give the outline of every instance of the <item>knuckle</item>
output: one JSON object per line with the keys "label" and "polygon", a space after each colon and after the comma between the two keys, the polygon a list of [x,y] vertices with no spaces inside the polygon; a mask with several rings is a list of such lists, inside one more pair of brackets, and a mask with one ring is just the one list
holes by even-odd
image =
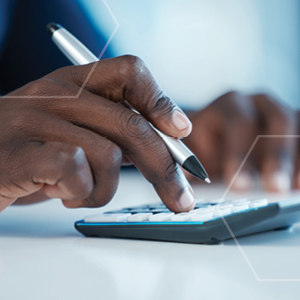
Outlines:
{"label": "knuckle", "polygon": [[25,86],[23,90],[25,95],[30,96],[38,97],[43,96],[51,95],[53,90],[53,82],[45,77],[40,79],[39,79],[30,83]]}
{"label": "knuckle", "polygon": [[262,109],[262,117],[265,116],[266,118],[265,122],[265,126],[268,127],[278,133],[283,132],[289,132],[291,133],[296,131],[297,117],[295,112],[289,107],[278,101],[270,95],[266,94],[259,94],[254,96],[255,99],[263,104]]}
{"label": "knuckle", "polygon": [[176,177],[177,172],[178,170],[178,166],[173,160],[169,158],[168,163],[163,166],[163,168],[162,177],[165,182],[169,182],[173,181]]}
{"label": "knuckle", "polygon": [[81,170],[82,166],[87,162],[85,154],[82,148],[81,148],[77,146],[65,144],[61,146],[59,150],[57,152],[58,160],[62,162],[62,164],[66,167],[68,171],[72,172],[77,173]]}
{"label": "knuckle", "polygon": [[118,68],[119,74],[120,74],[128,79],[132,80],[133,79],[137,79],[141,73],[143,73],[145,66],[143,60],[136,56],[132,55],[125,55],[118,58],[120,59],[120,63]]}
{"label": "knuckle", "polygon": [[213,106],[218,107],[222,114],[226,116],[229,123],[245,124],[246,126],[252,124],[255,120],[256,114],[254,104],[251,97],[238,91],[230,91],[217,99],[213,105]]}
{"label": "knuckle", "polygon": [[225,100],[227,102],[225,103],[230,103],[232,105],[237,103],[239,98],[243,95],[239,92],[234,90],[235,91],[230,91],[222,95],[218,98],[215,101],[216,104],[219,104],[222,103],[222,105]]}
{"label": "knuckle", "polygon": [[224,97],[227,97],[233,99],[240,97],[242,95],[244,95],[239,91],[235,90],[231,90],[233,91],[230,91],[224,94]]}
{"label": "knuckle", "polygon": [[154,153],[157,153],[157,157],[156,161],[152,164],[148,170],[147,177],[148,180],[155,186],[161,185],[161,184],[165,182],[178,181],[178,167],[177,165],[170,155],[167,149],[165,147],[159,149],[161,151],[157,151],[158,149],[150,149],[155,151]]}
{"label": "knuckle", "polygon": [[152,137],[152,134],[155,134],[151,127],[145,118],[144,118],[140,115],[133,112],[124,110],[120,118],[118,118],[119,120],[119,125],[118,127],[120,131],[121,136],[122,136],[136,140],[143,140],[148,139]]}
{"label": "knuckle", "polygon": [[148,111],[154,118],[163,117],[164,117],[171,114],[177,107],[177,106],[170,98],[166,96],[161,96],[157,101],[153,102],[150,101],[148,107]]}
{"label": "knuckle", "polygon": [[118,169],[121,164],[122,158],[122,154],[123,156],[121,149],[115,144],[111,142],[109,142],[104,149],[102,146],[102,151],[101,160],[100,165],[101,163],[101,168],[107,171],[111,171],[116,169],[117,167]]}

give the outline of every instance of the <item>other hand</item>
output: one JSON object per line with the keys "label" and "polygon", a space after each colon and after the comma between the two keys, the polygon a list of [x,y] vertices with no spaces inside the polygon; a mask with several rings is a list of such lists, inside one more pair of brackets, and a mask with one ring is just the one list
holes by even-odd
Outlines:
{"label": "other hand", "polygon": [[[194,128],[191,134],[184,140],[189,147],[201,161],[208,172],[209,176],[213,178],[219,176],[228,184],[232,183],[232,188],[236,190],[247,190],[253,187],[254,173],[260,173],[263,187],[268,191],[275,192],[285,192],[292,186],[300,188],[300,169],[298,148],[299,139],[290,135],[298,135],[298,116],[296,111],[282,104],[273,97],[265,94],[249,95],[237,92],[229,92],[214,101],[204,109],[189,115]],[[191,176],[187,173],[187,177],[191,180]],[[238,174],[234,181],[231,180]]]}

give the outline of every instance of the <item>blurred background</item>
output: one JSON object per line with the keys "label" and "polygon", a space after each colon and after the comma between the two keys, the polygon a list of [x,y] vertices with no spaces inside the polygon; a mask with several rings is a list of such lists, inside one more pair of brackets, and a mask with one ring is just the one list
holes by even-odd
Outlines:
{"label": "blurred background", "polygon": [[[166,93],[182,106],[194,108],[198,108],[208,103],[227,91],[234,89],[250,92],[271,92],[284,101],[296,108],[300,108],[300,0],[171,0],[107,0],[108,4],[120,25],[109,47],[114,55],[133,54],[141,57],[146,63]],[[102,0],[79,0],[83,8],[90,17],[95,27],[109,39],[116,25]]]}
{"label": "blurred background", "polygon": [[53,43],[45,31],[46,23],[51,22],[59,22],[86,44],[98,56],[114,31],[116,24],[109,10],[113,12],[120,25],[102,58],[126,54],[133,54],[142,57],[166,93],[184,108],[201,108],[221,95],[231,90],[239,90],[247,92],[269,92],[296,108],[300,108],[300,0],[137,0],[106,0],[108,5],[102,0],[0,0],[0,94],[5,94],[60,67],[70,64]]}

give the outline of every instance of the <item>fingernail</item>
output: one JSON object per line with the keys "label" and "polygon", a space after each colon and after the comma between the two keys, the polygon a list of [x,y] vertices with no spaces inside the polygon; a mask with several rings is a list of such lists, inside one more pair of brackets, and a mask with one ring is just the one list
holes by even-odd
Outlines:
{"label": "fingernail", "polygon": [[238,190],[249,190],[251,188],[251,184],[252,182],[251,177],[248,173],[244,172],[243,172],[239,174],[238,175],[233,184],[233,189]]}
{"label": "fingernail", "polygon": [[275,172],[271,175],[270,182],[273,187],[274,190],[281,192],[286,192],[290,189],[291,185],[291,181],[290,177],[288,173],[283,171],[279,171]]}
{"label": "fingernail", "polygon": [[191,190],[186,190],[182,195],[179,201],[179,205],[181,210],[184,211],[190,208],[191,208],[194,203],[194,197],[190,191]]}
{"label": "fingernail", "polygon": [[190,127],[191,129],[191,123],[185,114],[178,110],[175,110],[173,113],[172,117],[172,121],[175,127],[180,131],[181,131]]}

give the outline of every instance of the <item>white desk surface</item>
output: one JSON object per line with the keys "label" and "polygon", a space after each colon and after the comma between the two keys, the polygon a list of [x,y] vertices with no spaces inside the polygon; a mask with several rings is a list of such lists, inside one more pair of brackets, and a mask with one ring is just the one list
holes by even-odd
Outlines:
{"label": "white desk surface", "polygon": [[[207,299],[289,299],[300,299],[300,227],[296,226],[292,230],[263,233],[238,239],[242,249],[239,249],[233,240],[217,245],[210,246],[161,242],[96,238],[85,238],[74,229],[74,221],[96,212],[89,209],[68,210],[56,199],[38,205],[9,208],[0,215],[0,300],[23,299],[43,300],[70,299],[74,300],[113,299],[176,299],[180,300]],[[159,201],[151,187],[137,172],[122,173],[119,189],[115,198],[108,206],[97,211],[108,210],[126,206]],[[217,189],[210,187],[196,188],[196,196],[221,197],[225,189],[219,185]]]}

